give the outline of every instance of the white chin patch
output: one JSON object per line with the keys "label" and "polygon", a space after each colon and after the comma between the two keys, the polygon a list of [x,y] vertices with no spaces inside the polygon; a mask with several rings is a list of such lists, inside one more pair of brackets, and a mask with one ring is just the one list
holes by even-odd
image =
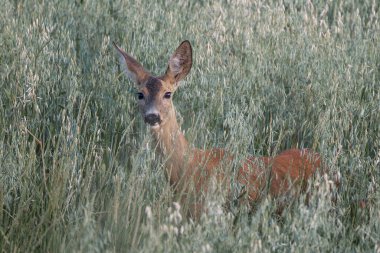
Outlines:
{"label": "white chin patch", "polygon": [[151,129],[155,130],[159,128],[161,126],[157,123],[155,124],[150,126],[151,128]]}

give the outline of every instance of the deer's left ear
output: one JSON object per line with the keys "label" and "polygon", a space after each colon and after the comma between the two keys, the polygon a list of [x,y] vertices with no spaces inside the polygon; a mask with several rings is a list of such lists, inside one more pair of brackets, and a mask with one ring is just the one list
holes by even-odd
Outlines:
{"label": "deer's left ear", "polygon": [[192,66],[192,48],[190,42],[186,40],[182,42],[171,57],[168,64],[168,67],[164,76],[164,79],[172,84],[176,84],[187,76]]}

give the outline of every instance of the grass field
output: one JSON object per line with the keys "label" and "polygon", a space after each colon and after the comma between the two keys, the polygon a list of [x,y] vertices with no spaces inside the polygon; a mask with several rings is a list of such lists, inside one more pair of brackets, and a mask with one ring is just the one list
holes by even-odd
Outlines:
{"label": "grass field", "polygon": [[[297,1],[196,1],[58,0],[44,1],[0,0],[1,12],[0,23],[0,246],[3,252],[332,252],[380,252],[380,4],[377,0]],[[187,138],[197,147],[225,147],[239,157],[248,155],[272,155],[291,147],[309,147],[321,153],[332,174],[340,172],[342,179],[335,206],[329,201],[328,178],[317,178],[313,186],[319,185],[318,190],[313,191],[310,205],[306,206],[300,200],[286,211],[280,221],[273,213],[275,208],[271,199],[267,198],[250,218],[244,210],[234,226],[232,214],[220,212],[221,196],[212,196],[208,202],[209,211],[198,224],[184,218],[176,208],[171,190],[164,176],[162,164],[149,145],[151,137],[138,112],[132,83],[123,74],[111,41],[116,42],[153,73],[160,74],[165,71],[169,57],[181,41],[187,39],[193,44],[194,62],[192,71],[175,94],[174,101]],[[360,209],[357,204],[360,199],[368,200],[366,208]]]}

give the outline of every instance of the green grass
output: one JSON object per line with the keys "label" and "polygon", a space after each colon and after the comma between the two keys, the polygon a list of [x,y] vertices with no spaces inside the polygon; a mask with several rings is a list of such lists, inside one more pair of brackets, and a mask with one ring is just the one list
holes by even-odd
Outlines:
{"label": "green grass", "polygon": [[[300,252],[375,252],[380,250],[380,17],[379,3],[375,0],[323,1],[268,1],[160,1],[74,1],[0,1],[1,11],[0,24],[0,246],[3,252]],[[151,138],[137,110],[132,84],[122,73],[111,41],[115,41],[154,74],[163,74],[172,51],[185,39],[191,40],[194,52],[194,63],[191,73],[175,94],[174,101],[188,139],[198,147],[225,147],[240,157],[250,154],[269,155],[291,147],[310,147],[321,153],[332,174],[338,172],[342,175],[342,183],[337,192],[338,201],[335,206],[328,201],[327,178],[313,182],[320,187],[313,192],[310,206],[304,206],[300,200],[278,220],[273,214],[275,209],[272,199],[266,199],[251,218],[244,211],[234,226],[231,214],[218,213],[222,199],[212,195],[208,203],[210,211],[198,224],[179,217],[177,210],[172,206],[173,196],[163,174],[162,164],[149,145]],[[369,205],[364,211],[355,204],[361,199],[368,199]],[[146,213],[147,206],[151,208],[151,216]]]}

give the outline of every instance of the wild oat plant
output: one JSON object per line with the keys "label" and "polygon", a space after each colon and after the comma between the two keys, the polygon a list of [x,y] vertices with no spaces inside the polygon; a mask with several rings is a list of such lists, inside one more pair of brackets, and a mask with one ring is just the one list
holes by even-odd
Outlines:
{"label": "wild oat plant", "polygon": [[[0,245],[2,252],[363,252],[380,252],[380,4],[377,0],[295,1],[226,0],[222,1],[126,1],[54,0],[50,1],[0,0],[1,12],[0,21]],[[241,159],[249,154],[270,156],[292,147],[311,148],[321,153],[330,173],[314,178],[306,194],[301,196],[278,217],[275,213],[275,201],[268,195],[251,214],[242,207],[228,212],[223,209],[223,194],[207,195],[207,212],[197,221],[189,220],[184,214],[164,176],[163,161],[155,155],[149,132],[137,110],[134,86],[124,75],[111,41],[116,42],[154,73],[164,73],[170,54],[185,38],[191,41],[194,50],[192,71],[173,98],[185,134],[192,145],[202,148],[224,147]],[[337,187],[331,187],[332,175],[341,175],[341,184]]]}

